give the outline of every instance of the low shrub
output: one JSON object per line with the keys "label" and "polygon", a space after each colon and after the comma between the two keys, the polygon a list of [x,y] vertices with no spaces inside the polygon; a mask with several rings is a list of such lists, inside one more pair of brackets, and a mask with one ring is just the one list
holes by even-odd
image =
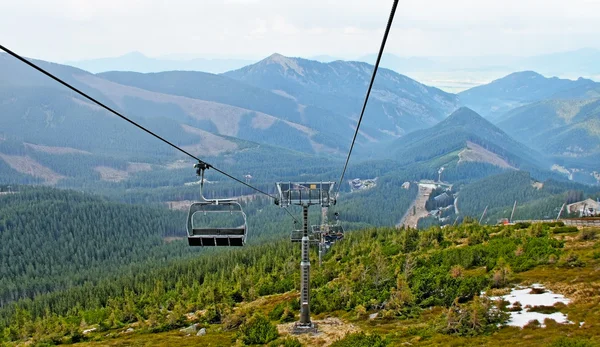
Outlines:
{"label": "low shrub", "polygon": [[298,339],[291,337],[287,337],[289,338],[283,338],[277,339],[273,341],[268,344],[269,347],[302,347],[302,345]]}
{"label": "low shrub", "polygon": [[560,226],[562,227],[557,227],[553,229],[553,233],[557,234],[564,233],[571,233],[576,232],[578,231],[577,227],[573,226]]}
{"label": "low shrub", "polygon": [[470,303],[460,305],[456,302],[449,308],[442,325],[439,330],[440,332],[451,335],[466,336],[474,336],[493,332],[497,330],[498,326],[506,322],[510,316],[510,314],[499,309],[488,298],[482,297],[475,297]]}
{"label": "low shrub", "polygon": [[591,341],[577,338],[561,337],[551,343],[549,347],[583,347],[598,346],[598,344]]}
{"label": "low shrub", "polygon": [[256,314],[253,316],[240,326],[240,338],[244,344],[250,345],[255,344],[266,344],[276,339],[279,335],[276,327],[268,319],[268,318],[261,314]]}
{"label": "low shrub", "polygon": [[552,306],[541,305],[539,306],[534,306],[529,308],[528,311],[529,312],[538,312],[544,314],[551,314],[559,311],[560,310],[556,307]]}
{"label": "low shrub", "polygon": [[363,332],[346,335],[343,339],[337,341],[332,344],[331,347],[384,347],[388,345],[388,342],[379,335],[377,334],[372,334],[368,335]]}
{"label": "low shrub", "polygon": [[597,234],[596,230],[592,229],[584,229],[579,236],[579,240],[584,241],[589,241],[594,240],[597,238]]}
{"label": "low shrub", "polygon": [[574,253],[570,253],[565,255],[560,263],[560,267],[569,268],[582,267],[586,266],[584,261],[580,260],[578,255]]}

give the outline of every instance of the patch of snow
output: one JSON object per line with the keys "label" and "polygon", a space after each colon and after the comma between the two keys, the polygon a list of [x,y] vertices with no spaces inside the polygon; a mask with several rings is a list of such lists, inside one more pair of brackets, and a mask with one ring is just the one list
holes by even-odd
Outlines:
{"label": "patch of snow", "polygon": [[[571,300],[560,294],[554,293],[546,289],[541,284],[533,284],[528,287],[520,287],[514,288],[508,295],[494,297],[490,297],[491,301],[500,299],[510,302],[509,308],[514,307],[515,303],[519,302],[523,310],[516,312],[510,312],[510,318],[506,325],[524,328],[523,327],[532,320],[536,320],[540,322],[542,327],[544,327],[544,320],[547,318],[552,319],[558,323],[573,323],[568,320],[566,315],[560,312],[556,312],[551,314],[546,314],[538,312],[528,312],[528,306],[532,307],[537,306],[553,306],[558,303],[562,303],[567,305]],[[532,294],[532,288],[545,290],[545,292],[538,294]]]}
{"label": "patch of snow", "polygon": [[545,327],[544,322],[545,318],[552,319],[558,323],[571,323],[563,313],[557,312],[550,314],[545,314],[538,312],[532,312],[523,311],[519,312],[510,312],[510,318],[507,324],[509,326],[521,327],[522,328],[527,325],[530,321],[535,320],[541,323],[540,327]]}
{"label": "patch of snow", "polygon": [[82,334],[83,333],[85,335],[97,330],[97,328],[91,328],[89,329],[83,330]]}

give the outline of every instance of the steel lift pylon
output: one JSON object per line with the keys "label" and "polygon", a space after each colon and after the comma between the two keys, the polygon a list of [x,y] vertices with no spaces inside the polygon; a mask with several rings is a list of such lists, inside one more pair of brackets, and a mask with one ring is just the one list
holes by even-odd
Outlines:
{"label": "steel lift pylon", "polygon": [[300,320],[292,327],[292,333],[298,334],[305,333],[317,333],[317,326],[310,320],[310,268],[309,249],[311,241],[309,231],[308,210],[310,206],[317,205],[324,207],[335,205],[336,201],[333,195],[333,188],[336,182],[312,182],[290,183],[280,182],[276,183],[279,196],[275,203],[283,207],[294,205],[302,206],[303,212],[303,223],[301,243],[301,259],[300,263],[301,275],[300,304]]}

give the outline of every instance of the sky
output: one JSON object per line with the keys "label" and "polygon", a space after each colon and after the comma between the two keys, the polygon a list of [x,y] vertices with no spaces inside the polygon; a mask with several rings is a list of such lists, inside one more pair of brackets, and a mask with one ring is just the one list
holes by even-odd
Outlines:
{"label": "sky", "polygon": [[[344,59],[350,59],[377,52],[392,3],[387,0],[114,0],[0,0],[0,35],[2,44],[19,53],[30,57],[59,62],[117,56],[137,50],[150,57],[207,58],[232,58],[259,59],[275,52],[290,56],[312,57],[319,55],[329,55]],[[600,48],[600,0],[400,0],[386,51],[401,56],[482,56],[497,55],[526,56],[579,49],[585,47]]]}

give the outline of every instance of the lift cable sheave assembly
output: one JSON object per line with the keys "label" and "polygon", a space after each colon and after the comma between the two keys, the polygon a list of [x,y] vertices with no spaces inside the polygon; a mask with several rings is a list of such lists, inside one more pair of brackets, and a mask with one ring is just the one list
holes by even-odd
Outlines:
{"label": "lift cable sheave assembly", "polygon": [[[198,162],[194,167],[198,169],[197,173],[202,175],[201,182],[201,201],[190,206],[187,223],[188,237],[189,244],[193,246],[240,246],[245,244],[247,232],[246,216],[240,204],[231,199],[222,199],[208,200],[204,198],[202,190],[204,181],[204,170],[212,169],[237,182],[275,200],[277,198],[221,170],[202,160],[124,115],[103,103],[32,62],[0,44],[0,49],[34,69],[115,115],[193,159]],[[214,214],[227,212],[231,215],[239,215],[244,219],[242,224],[233,228],[211,228],[205,225],[196,227],[193,218],[199,211],[203,214]],[[297,223],[298,221],[287,208],[285,210]]]}

